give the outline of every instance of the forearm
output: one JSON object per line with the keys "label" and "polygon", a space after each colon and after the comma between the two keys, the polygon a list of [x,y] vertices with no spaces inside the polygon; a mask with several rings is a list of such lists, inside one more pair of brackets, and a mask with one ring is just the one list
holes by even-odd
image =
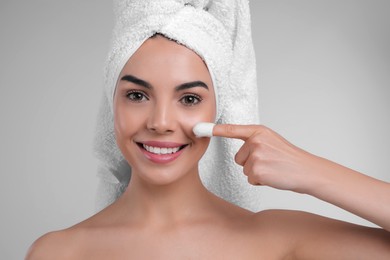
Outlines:
{"label": "forearm", "polygon": [[331,203],[368,220],[390,232],[390,184],[362,174],[343,166],[322,158],[316,156],[316,172],[313,172],[316,180],[311,184],[309,189],[305,192],[327,202]]}
{"label": "forearm", "polygon": [[347,210],[380,226],[390,232],[390,184],[364,175],[343,166],[309,153],[295,146],[267,127],[255,125],[216,125],[213,130],[213,135],[227,137],[238,138],[246,142],[235,155],[235,160],[238,164],[243,166],[243,172],[248,178],[248,182],[254,185],[263,185],[283,190],[288,190],[311,195]]}

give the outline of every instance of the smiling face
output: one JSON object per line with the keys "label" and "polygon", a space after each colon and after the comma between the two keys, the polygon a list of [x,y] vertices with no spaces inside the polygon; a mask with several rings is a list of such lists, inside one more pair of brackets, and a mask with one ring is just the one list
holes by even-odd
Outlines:
{"label": "smiling face", "polygon": [[209,138],[196,138],[191,130],[197,122],[214,122],[216,110],[215,95],[211,77],[204,62],[197,54],[185,47],[158,35],[149,39],[137,50],[124,67],[119,77],[114,97],[114,126],[117,145],[132,168],[132,178],[139,178],[153,184],[167,184],[186,176],[198,174],[198,162],[206,150],[209,143]]}

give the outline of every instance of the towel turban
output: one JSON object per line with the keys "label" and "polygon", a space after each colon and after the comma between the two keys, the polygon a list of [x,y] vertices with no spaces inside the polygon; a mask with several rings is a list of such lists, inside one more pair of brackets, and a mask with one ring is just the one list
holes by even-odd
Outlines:
{"label": "towel turban", "polygon": [[[216,94],[217,108],[217,123],[246,124],[258,124],[258,112],[255,56],[251,34],[249,5],[247,0],[114,0],[115,26],[113,32],[111,45],[105,69],[105,80],[104,91],[98,116],[94,145],[95,154],[101,163],[98,170],[101,181],[98,191],[98,198],[99,208],[106,206],[123,193],[131,177],[131,167],[124,158],[116,144],[114,133],[113,108],[113,98],[118,77],[125,64],[132,55],[148,38],[158,33],[185,46],[198,54],[205,62],[212,78]],[[260,207],[258,187],[250,186],[242,172],[241,167],[234,162],[234,156],[242,144],[240,140],[213,137],[208,149],[199,164],[201,180],[207,188],[218,196],[234,204],[256,212]]]}

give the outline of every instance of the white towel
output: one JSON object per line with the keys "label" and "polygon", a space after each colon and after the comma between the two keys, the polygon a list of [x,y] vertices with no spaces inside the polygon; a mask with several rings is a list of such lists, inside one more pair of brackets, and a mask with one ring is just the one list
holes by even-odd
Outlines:
{"label": "white towel", "polygon": [[[114,12],[116,19],[111,46],[105,72],[105,94],[102,98],[94,144],[94,149],[101,162],[98,172],[102,180],[98,190],[98,207],[102,208],[112,202],[123,193],[131,176],[131,168],[125,160],[116,144],[113,129],[113,98],[116,82],[121,71],[127,61],[143,42],[156,33],[159,33],[182,44],[191,49],[201,56],[207,65],[211,74],[217,98],[217,123],[248,124],[258,124],[258,116],[256,72],[255,56],[251,34],[249,5],[247,0],[115,0],[114,5]],[[201,180],[209,190],[224,199],[249,210],[256,211],[260,210],[259,187],[251,186],[242,172],[242,167],[234,163],[234,156],[242,144],[241,140],[213,137],[206,153],[201,160],[199,165]]]}

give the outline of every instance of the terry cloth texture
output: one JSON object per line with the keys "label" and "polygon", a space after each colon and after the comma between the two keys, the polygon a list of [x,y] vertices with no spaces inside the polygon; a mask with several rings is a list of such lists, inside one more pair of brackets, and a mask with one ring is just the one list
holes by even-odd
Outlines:
{"label": "terry cloth texture", "polygon": [[[113,99],[119,74],[130,57],[148,38],[158,33],[179,43],[196,52],[205,62],[210,72],[216,93],[217,109],[217,124],[258,124],[258,114],[256,72],[255,56],[251,33],[249,4],[247,0],[115,0],[114,5],[114,13],[116,20],[110,49],[105,69],[105,87],[98,117],[94,142],[94,149],[97,157],[101,162],[98,171],[101,181],[98,191],[98,207],[101,208],[108,205],[124,192],[131,177],[131,167],[124,158],[116,144],[114,133],[113,108]],[[243,141],[233,139],[213,137],[206,153],[201,160],[199,165],[201,180],[209,190],[224,199],[249,210],[256,211],[260,209],[259,189],[248,184],[246,176],[242,172],[242,167],[234,163],[234,156],[241,146]]]}

